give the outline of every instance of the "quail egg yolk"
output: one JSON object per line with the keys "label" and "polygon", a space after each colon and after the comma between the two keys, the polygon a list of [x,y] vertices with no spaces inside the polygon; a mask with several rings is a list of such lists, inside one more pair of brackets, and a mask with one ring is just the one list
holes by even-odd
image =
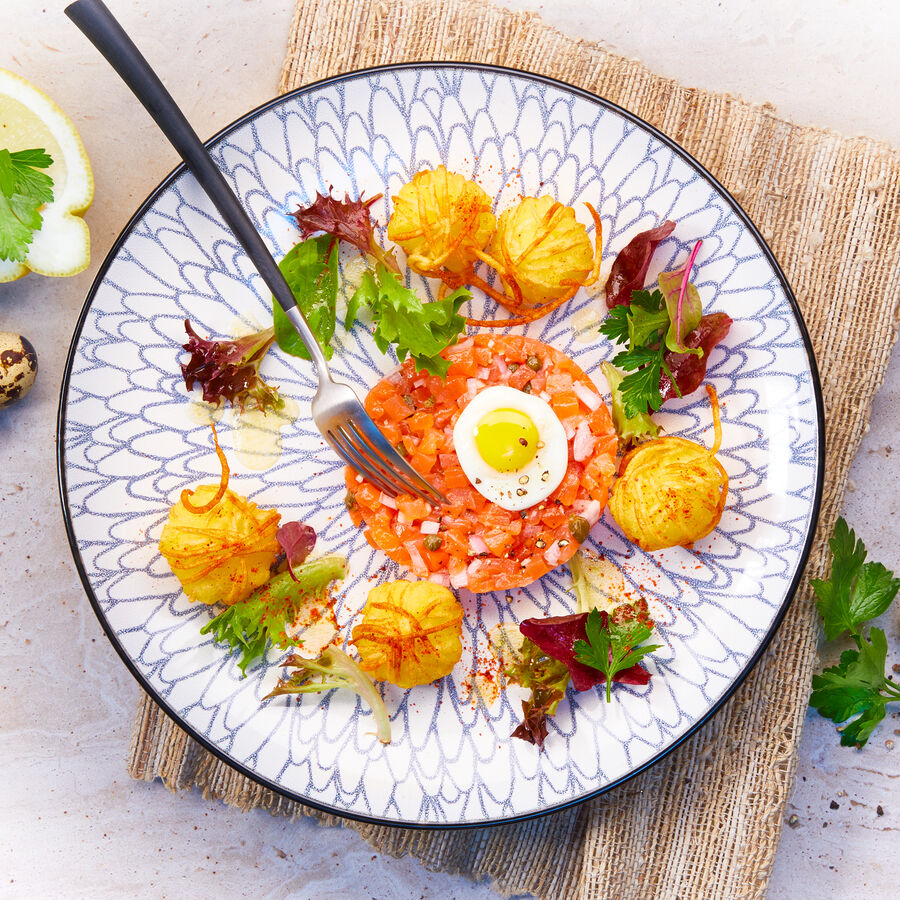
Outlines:
{"label": "quail egg yolk", "polygon": [[474,431],[474,439],[479,454],[485,463],[500,472],[510,472],[519,470],[528,464],[535,456],[538,448],[539,434],[538,429],[530,417],[519,410],[508,408],[500,408],[488,412],[478,423]]}

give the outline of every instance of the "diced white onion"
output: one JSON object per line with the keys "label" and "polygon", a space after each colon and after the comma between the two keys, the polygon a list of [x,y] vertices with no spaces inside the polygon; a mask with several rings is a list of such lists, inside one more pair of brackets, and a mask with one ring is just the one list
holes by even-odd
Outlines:
{"label": "diced white onion", "polygon": [[464,569],[449,576],[449,582],[450,586],[457,589],[466,587],[468,583],[468,571]]}
{"label": "diced white onion", "polygon": [[581,382],[576,380],[573,385],[573,390],[581,401],[592,411],[598,409],[602,402],[601,397]]}
{"label": "diced white onion", "polygon": [[509,368],[506,361],[504,357],[499,355],[494,358],[494,361],[497,366],[500,375],[504,378],[508,377],[509,372]]}
{"label": "diced white onion", "polygon": [[469,535],[469,546],[472,552],[476,554],[486,553],[490,552],[488,547],[484,540],[479,535]]}
{"label": "diced white onion", "polygon": [[558,542],[554,542],[544,552],[543,556],[546,563],[552,567],[554,567],[558,565],[560,557],[560,550]]}
{"label": "diced white onion", "polygon": [[441,525],[437,522],[429,520],[422,521],[420,528],[420,532],[425,535],[429,535],[438,534]]}
{"label": "diced white onion", "polygon": [[482,567],[482,562],[479,558],[469,564],[466,571],[469,576],[476,574],[478,570]]}
{"label": "diced white onion", "polygon": [[603,504],[596,500],[592,500],[587,502],[579,514],[592,525],[598,521],[603,509]]}
{"label": "diced white onion", "polygon": [[563,429],[564,428],[567,440],[570,441],[575,437],[576,429],[572,422],[570,418],[566,418],[568,419],[562,420]]}
{"label": "diced white onion", "polygon": [[583,420],[578,424],[573,443],[573,456],[575,461],[582,462],[590,456],[596,444],[596,439],[591,432],[587,421]]}
{"label": "diced white onion", "polygon": [[419,388],[424,387],[426,382],[424,378],[419,378],[414,381],[413,384],[414,387]]}
{"label": "diced white onion", "polygon": [[427,578],[430,582],[438,584],[445,587],[449,587],[452,582],[450,576],[439,573],[433,573]]}
{"label": "diced white onion", "polygon": [[552,396],[546,391],[542,391],[537,395],[546,402],[550,402]]}
{"label": "diced white onion", "polygon": [[489,378],[490,374],[490,368],[482,366],[477,369],[477,374],[479,379],[485,380]]}
{"label": "diced white onion", "polygon": [[467,378],[467,389],[469,393],[473,395],[483,388],[485,385],[484,381],[477,378]]}
{"label": "diced white onion", "polygon": [[397,510],[398,508],[396,502],[394,498],[382,492],[380,495],[379,499],[382,504],[392,509]]}
{"label": "diced white onion", "polygon": [[397,518],[400,523],[405,524],[410,524],[412,520],[406,517],[403,512],[398,512]]}
{"label": "diced white onion", "polygon": [[410,556],[411,563],[411,567],[414,573],[421,576],[427,576],[429,571],[415,543],[413,542],[405,542],[405,546]]}

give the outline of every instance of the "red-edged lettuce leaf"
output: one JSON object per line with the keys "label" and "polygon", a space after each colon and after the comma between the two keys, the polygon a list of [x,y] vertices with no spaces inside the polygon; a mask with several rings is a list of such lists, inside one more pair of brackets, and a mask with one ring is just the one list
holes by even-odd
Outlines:
{"label": "red-edged lettuce leaf", "polygon": [[686,336],[698,326],[702,316],[702,303],[696,286],[690,282],[689,275],[699,250],[702,245],[702,240],[697,240],[688,260],[683,266],[671,272],[659,273],[658,283],[664,298],[670,322],[665,341],[666,348],[674,353],[692,353],[699,356],[701,351],[696,349],[692,350],[683,343],[682,336]]}
{"label": "red-edged lettuce leaf", "polygon": [[351,199],[348,193],[343,200],[317,193],[316,198],[309,206],[298,208],[293,214],[303,239],[322,232],[355,247],[363,253],[367,253],[399,274],[399,267],[393,254],[380,246],[375,239],[370,212],[370,206],[380,198],[380,194],[365,201],[362,196],[356,200]]}
{"label": "red-edged lettuce leaf", "polygon": [[290,576],[294,581],[298,580],[294,570],[294,566],[301,566],[314,548],[316,541],[316,532],[312,527],[304,523],[296,521],[290,521],[280,526],[276,533],[276,539],[284,551]]}
{"label": "red-edged lettuce leaf", "polygon": [[256,407],[265,412],[269,410],[277,411],[285,405],[276,388],[268,385],[259,374],[259,366],[276,336],[272,328],[239,339],[204,339],[195,333],[189,319],[184,322],[189,341],[182,348],[190,353],[190,360],[180,366],[188,392],[198,383],[201,388],[204,401],[218,404],[225,400],[242,410],[247,406]]}
{"label": "red-edged lettuce leaf", "polygon": [[634,237],[618,255],[612,266],[605,288],[607,305],[610,310],[619,305],[630,305],[632,292],[643,288],[652,255],[659,243],[669,236],[675,230],[675,222],[668,220],[656,228],[640,233]]}
{"label": "red-edged lettuce leaf", "polygon": [[564,696],[564,692],[537,686],[533,688],[531,697],[522,701],[523,711],[523,720],[510,735],[535,745],[541,750],[548,733],[547,720],[548,716],[554,715],[560,701]]}
{"label": "red-edged lettuce leaf", "polygon": [[664,370],[661,372],[659,386],[663,401],[680,396],[687,396],[700,387],[705,378],[710,351],[727,336],[733,321],[726,313],[717,312],[702,316],[698,326],[684,339],[684,345],[692,349],[702,348],[702,356],[691,353],[676,353],[666,350],[663,360],[673,374],[678,391]]}
{"label": "red-edged lettuce leaf", "polygon": [[[579,662],[575,656],[575,641],[587,641],[586,625],[589,613],[581,613],[563,616],[527,619],[520,623],[520,632],[549,656],[562,662],[570,672],[572,687],[580,692],[606,682],[606,676],[603,672]],[[636,685],[646,685],[652,675],[638,663],[613,675],[614,682]],[[607,625],[607,612],[600,611],[603,627]]]}
{"label": "red-edged lettuce leaf", "polygon": [[510,682],[532,690],[530,697],[522,701],[524,718],[522,722],[511,735],[541,748],[548,732],[546,718],[555,715],[559,703],[563,698],[570,679],[569,672],[564,664],[548,655],[526,638],[520,650],[518,660],[503,673]]}

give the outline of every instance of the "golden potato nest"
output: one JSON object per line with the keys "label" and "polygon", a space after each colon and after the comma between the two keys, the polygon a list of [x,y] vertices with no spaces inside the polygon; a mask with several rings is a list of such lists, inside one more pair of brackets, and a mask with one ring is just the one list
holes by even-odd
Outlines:
{"label": "golden potato nest", "polygon": [[159,543],[160,549],[190,600],[210,604],[219,602],[230,606],[246,597],[270,579],[271,570],[281,549],[276,537],[280,516],[277,511],[260,509],[252,502],[230,490],[225,490],[219,501],[209,509],[204,508],[220,491],[220,485],[200,485],[188,499],[202,512],[190,511],[183,496],[171,509]]}
{"label": "golden potato nest", "polygon": [[361,658],[361,667],[376,680],[387,681],[405,689],[429,683],[448,674],[461,656],[461,634],[463,611],[459,602],[449,589],[431,582],[400,580],[379,585],[372,589],[365,604],[362,622],[353,629],[352,640]]}
{"label": "golden potato nest", "polygon": [[458,174],[450,172],[442,165],[435,169],[418,172],[394,197],[394,210],[389,221],[387,233],[388,238],[400,245],[406,254],[409,268],[427,277],[441,277],[446,271],[460,276],[470,270],[493,233],[497,221],[491,210],[491,199],[480,186]]}
{"label": "golden potato nest", "polygon": [[575,219],[575,210],[545,195],[538,198],[529,197],[501,214],[490,248],[507,293],[526,308],[541,306],[564,295],[570,296],[589,279],[594,267],[595,253],[585,227]]}
{"label": "golden potato nest", "polygon": [[609,507],[611,514],[628,539],[648,552],[678,546],[687,546],[711,533],[721,520],[728,493],[728,474],[715,456],[721,444],[721,428],[717,398],[713,387],[706,386],[712,404],[715,433],[714,443],[710,451],[695,442],[674,436],[657,438],[639,445],[624,456],[620,468],[620,474],[610,494]]}

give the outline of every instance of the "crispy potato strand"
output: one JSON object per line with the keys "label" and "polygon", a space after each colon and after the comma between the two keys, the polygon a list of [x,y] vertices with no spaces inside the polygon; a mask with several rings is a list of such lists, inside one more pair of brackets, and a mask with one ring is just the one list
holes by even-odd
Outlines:
{"label": "crispy potato strand", "polygon": [[219,488],[211,500],[200,506],[194,506],[190,501],[190,497],[194,495],[194,490],[184,489],[180,496],[181,502],[188,511],[195,514],[202,514],[210,511],[219,503],[224,496],[228,486],[230,471],[226,457],[219,444],[215,424],[210,422],[213,434],[216,453],[221,465],[221,472]]}

